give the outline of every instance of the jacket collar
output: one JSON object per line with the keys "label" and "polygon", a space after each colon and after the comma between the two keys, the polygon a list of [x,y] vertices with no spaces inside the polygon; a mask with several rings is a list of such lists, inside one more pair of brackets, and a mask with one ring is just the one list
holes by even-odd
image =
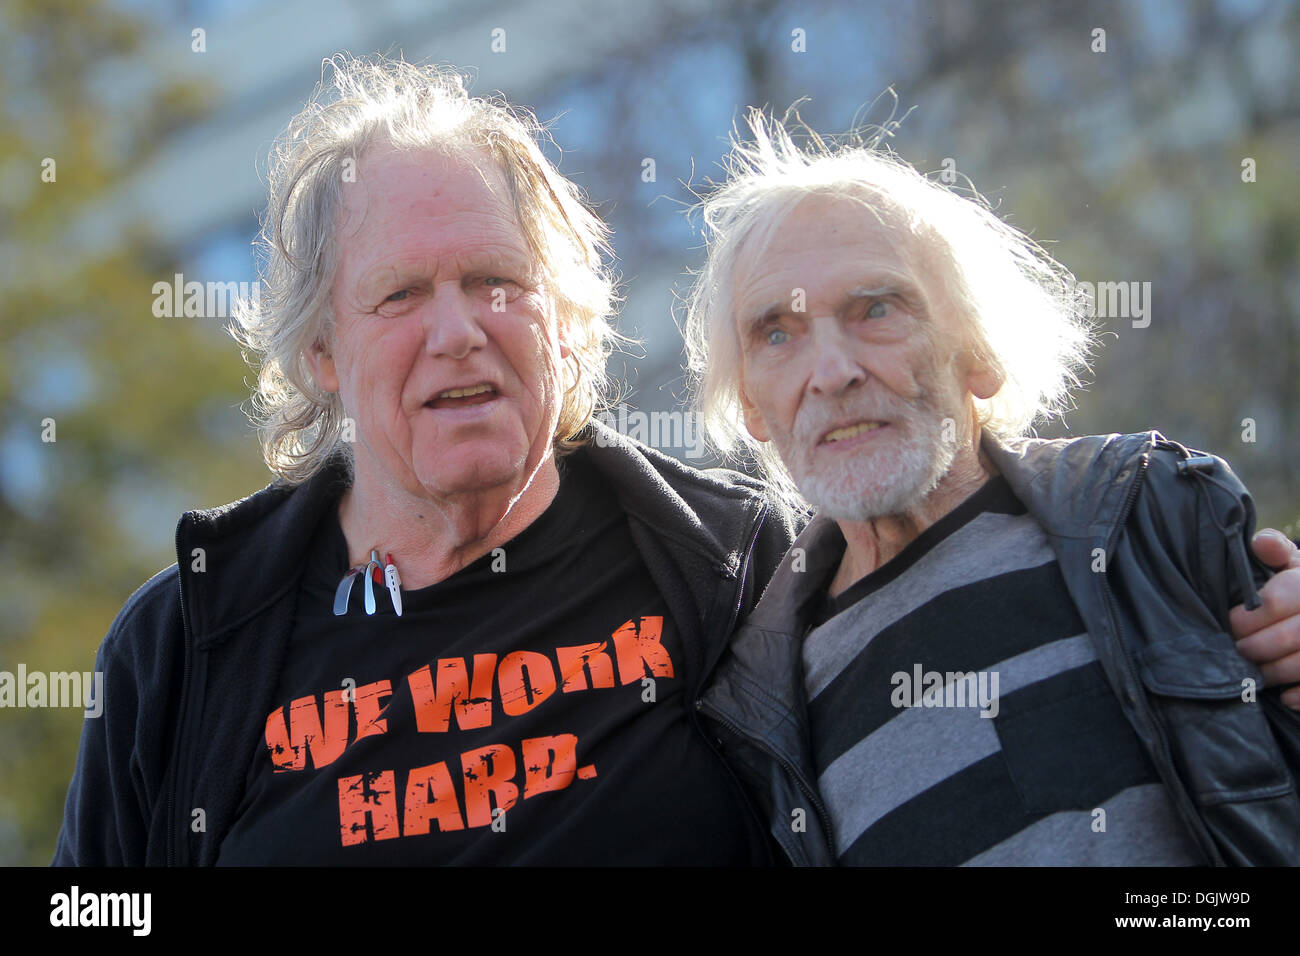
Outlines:
{"label": "jacket collar", "polygon": [[818,514],[801,532],[783,559],[764,594],[747,621],[747,625],[764,630],[801,636],[810,603],[820,599],[843,556],[845,541],[838,525],[834,520]]}
{"label": "jacket collar", "polygon": [[[1113,524],[1120,519],[1123,499],[1140,456],[1150,450],[1159,433],[1116,434],[1052,440],[1022,438],[1003,441],[986,431],[980,443],[1014,493],[1051,537],[1105,540]],[[801,637],[809,603],[819,598],[843,556],[844,538],[836,522],[818,514],[801,533],[781,563],[768,588],[748,620],[749,627]]]}
{"label": "jacket collar", "polygon": [[1156,432],[1100,435],[1051,440],[1025,438],[1002,440],[986,431],[980,444],[1017,497],[1050,536],[1058,538],[1105,539],[1116,522],[1121,520],[1124,499],[1142,457],[1151,451],[1161,436]]}
{"label": "jacket collar", "polygon": [[[625,510],[671,541],[700,555],[728,576],[734,576],[740,569],[755,521],[770,503],[759,482],[735,472],[720,469],[705,471],[690,467],[667,455],[624,436],[599,421],[592,420],[592,442],[583,450],[616,490]],[[730,500],[744,507],[719,507],[720,500]]]}
{"label": "jacket collar", "polygon": [[261,614],[299,581],[304,551],[327,508],[333,506],[350,482],[350,469],[343,456],[332,456],[321,470],[297,487],[278,479],[251,496],[217,508],[187,512],[179,519],[176,536],[183,605],[189,622],[201,645],[220,638]]}
{"label": "jacket collar", "polygon": [[[185,512],[177,526],[177,558],[188,621],[201,645],[217,641],[258,616],[298,583],[305,550],[327,508],[333,507],[350,483],[350,469],[343,456],[334,456],[312,477],[297,487],[278,480],[250,496],[218,508]],[[625,511],[641,520],[671,546],[691,550],[728,578],[738,575],[754,524],[769,504],[758,483],[735,473],[711,474],[686,466],[593,420],[590,444],[573,453],[585,455],[612,484]],[[722,498],[745,506],[722,506]]]}

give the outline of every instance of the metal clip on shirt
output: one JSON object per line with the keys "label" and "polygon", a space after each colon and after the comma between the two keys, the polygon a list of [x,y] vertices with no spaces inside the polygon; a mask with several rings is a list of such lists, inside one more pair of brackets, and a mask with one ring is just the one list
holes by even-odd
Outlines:
{"label": "metal clip on shirt", "polygon": [[363,568],[359,566],[349,569],[341,580],[336,591],[333,607],[334,616],[341,616],[346,614],[351,590],[356,576]]}
{"label": "metal clip on shirt", "polygon": [[365,566],[365,607],[367,615],[373,615],[376,610],[376,603],[374,593],[374,578],[377,577],[381,566],[376,551],[372,550],[370,560]]}
{"label": "metal clip on shirt", "polygon": [[374,584],[386,584],[396,615],[402,616],[401,579],[390,553],[386,553],[384,561],[380,561],[377,551],[372,549],[370,560],[365,564],[350,568],[342,578],[336,590],[333,607],[334,616],[344,616],[348,610],[350,594],[358,575],[365,577],[364,602],[367,615],[375,615],[377,606],[374,590]]}

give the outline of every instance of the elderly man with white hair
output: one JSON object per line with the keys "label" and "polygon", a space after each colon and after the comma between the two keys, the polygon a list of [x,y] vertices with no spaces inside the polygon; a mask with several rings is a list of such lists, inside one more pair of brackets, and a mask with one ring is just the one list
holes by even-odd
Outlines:
{"label": "elderly man with white hair", "polygon": [[[1091,342],[1070,275],[1024,235],[884,151],[859,144],[798,146],[783,125],[752,112],[753,141],[734,148],[727,181],[703,205],[710,250],[692,297],[688,325],[703,411],[720,445],[747,440],[775,482],[817,508],[736,639],[701,707],[768,814],[773,835],[796,863],[878,865],[1300,863],[1300,721],[1280,695],[1242,654],[1268,662],[1274,683],[1298,680],[1294,630],[1232,605],[1256,606],[1264,569],[1249,562],[1252,501],[1224,462],[1151,433],[1046,441],[1022,438],[1033,421],[1060,407]],[[1298,600],[1294,569],[1264,588],[1273,610]],[[1276,536],[1273,559],[1284,563],[1290,543]],[[1239,655],[1232,630],[1250,641]]]}

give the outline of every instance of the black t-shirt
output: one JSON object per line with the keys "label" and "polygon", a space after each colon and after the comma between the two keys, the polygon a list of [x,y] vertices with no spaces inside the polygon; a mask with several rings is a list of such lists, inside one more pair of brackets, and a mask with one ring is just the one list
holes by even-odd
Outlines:
{"label": "black t-shirt", "polygon": [[222,842],[218,865],[297,864],[753,864],[767,858],[745,821],[742,798],[728,772],[689,722],[680,635],[631,538],[625,514],[605,482],[579,452],[562,460],[560,492],[542,516],[510,542],[435,585],[402,593],[403,616],[396,615],[386,587],[375,585],[376,614],[363,611],[363,581],[355,581],[347,615],[333,616],[333,594],[349,562],[336,508],[329,508],[310,546],[287,657],[262,745],[253,758],[237,820]]}

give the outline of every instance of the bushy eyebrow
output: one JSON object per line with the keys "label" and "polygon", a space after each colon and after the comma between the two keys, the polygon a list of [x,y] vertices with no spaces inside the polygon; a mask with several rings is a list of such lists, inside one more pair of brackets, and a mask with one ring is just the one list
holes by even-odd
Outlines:
{"label": "bushy eyebrow", "polygon": [[431,271],[432,263],[428,259],[421,262],[410,260],[399,261],[383,260],[373,265],[358,277],[356,288],[363,298],[367,298],[372,294],[377,294],[382,290],[407,284],[421,275],[426,275]]}
{"label": "bushy eyebrow", "polygon": [[751,313],[749,318],[743,321],[743,332],[747,334],[760,330],[774,318],[788,310],[788,306],[784,300],[766,306],[760,313]]}
{"label": "bushy eyebrow", "polygon": [[[430,257],[399,256],[381,259],[361,274],[357,280],[356,287],[361,297],[366,298],[375,295],[391,286],[395,287],[421,281],[436,270],[438,263]],[[468,258],[468,272],[504,273],[525,281],[537,281],[537,268],[527,255],[518,250],[506,247],[498,247],[488,250],[477,251]]]}
{"label": "bushy eyebrow", "polygon": [[901,294],[901,289],[896,285],[886,285],[874,287],[857,287],[845,295],[846,302],[866,298],[879,298]]}
{"label": "bushy eyebrow", "polygon": [[[901,299],[914,311],[919,314],[925,303],[920,292],[912,283],[901,280],[892,280],[884,285],[864,285],[856,287],[846,293],[837,307],[837,312],[862,299],[881,299],[893,296]],[[772,319],[791,312],[791,296],[767,304],[759,311],[751,312],[749,318],[743,322],[743,332],[749,334],[760,332]]]}

